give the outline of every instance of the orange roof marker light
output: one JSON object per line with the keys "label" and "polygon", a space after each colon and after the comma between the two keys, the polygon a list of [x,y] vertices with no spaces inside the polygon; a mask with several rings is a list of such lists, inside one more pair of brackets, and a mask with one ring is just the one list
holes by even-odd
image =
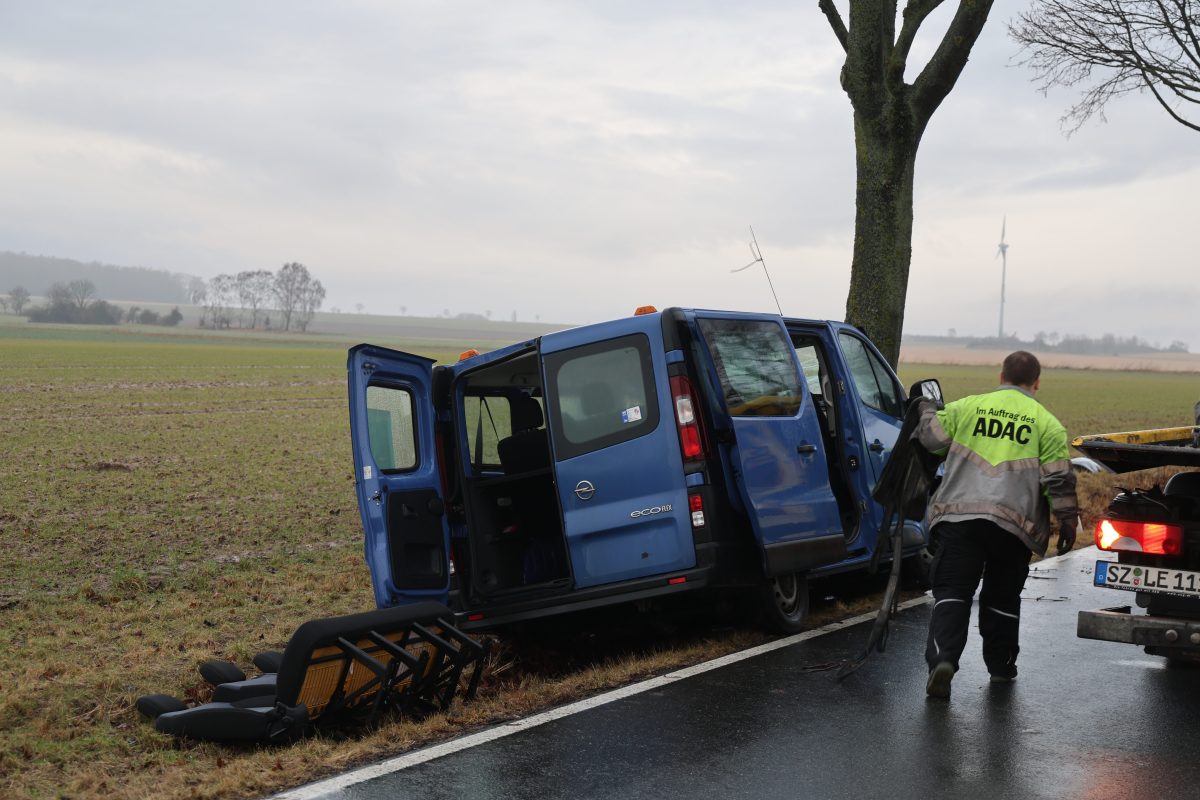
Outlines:
{"label": "orange roof marker light", "polygon": [[651,305],[645,305],[637,308],[634,313],[635,316],[657,313],[658,309]]}
{"label": "orange roof marker light", "polygon": [[461,361],[480,355],[480,352],[476,349],[472,348],[465,351],[460,354],[458,360]]}

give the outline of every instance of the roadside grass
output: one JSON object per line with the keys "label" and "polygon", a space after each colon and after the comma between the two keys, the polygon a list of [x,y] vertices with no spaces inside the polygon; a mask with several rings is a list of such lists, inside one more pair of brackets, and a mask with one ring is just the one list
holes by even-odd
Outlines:
{"label": "roadside grass", "polygon": [[[389,721],[374,733],[345,740],[330,735],[276,748],[238,748],[173,741],[156,733],[132,708],[136,696],[156,691],[201,700],[207,691],[195,668],[208,658],[230,659],[245,667],[257,651],[281,648],[294,628],[307,619],[373,608],[369,577],[363,561],[347,431],[345,341],[319,338],[146,333],[0,325],[0,418],[4,455],[0,466],[0,797],[253,797],[485,724],[507,719],[765,641],[766,634],[734,625],[682,630],[563,663],[553,642],[520,647],[501,639],[479,702],[423,721]],[[1146,373],[1077,374],[1055,371],[1042,396],[1073,432],[1162,425],[1188,413],[1196,397],[1169,382],[1143,392]],[[848,603],[835,596],[816,605],[813,626],[875,608],[874,595]],[[949,397],[990,388],[994,376],[938,368]],[[457,344],[406,343],[442,361],[457,358]],[[1111,402],[1074,398],[1074,392],[1105,393]],[[1098,483],[1094,494],[1106,504],[1108,489]]]}

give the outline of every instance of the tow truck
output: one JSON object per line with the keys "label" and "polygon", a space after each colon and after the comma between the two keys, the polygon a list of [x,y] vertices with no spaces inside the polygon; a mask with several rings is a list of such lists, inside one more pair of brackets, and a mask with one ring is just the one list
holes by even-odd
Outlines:
{"label": "tow truck", "polygon": [[[1200,663],[1200,471],[1181,471],[1172,475],[1162,486],[1120,490],[1093,528],[1097,549],[1117,559],[1096,560],[1092,583],[1097,587],[1132,594],[1134,603],[1078,613],[1077,636],[1085,638],[1141,645],[1148,654],[1166,657],[1168,663]],[[1071,444],[1087,456],[1120,473],[1159,467],[1200,468],[1200,403],[1195,426],[1092,435],[1076,438]]]}

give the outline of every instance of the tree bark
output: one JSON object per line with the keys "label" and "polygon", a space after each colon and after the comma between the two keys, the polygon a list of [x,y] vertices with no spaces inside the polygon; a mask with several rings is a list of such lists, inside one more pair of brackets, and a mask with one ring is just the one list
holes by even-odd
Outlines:
{"label": "tree bark", "polygon": [[[847,298],[846,320],[865,331],[893,367],[898,360],[909,276],[913,222],[914,171],[919,133],[912,130],[911,119],[907,123],[893,120],[865,121],[855,114],[856,173],[856,215],[850,286]],[[898,108],[894,113],[904,115],[904,109]]]}

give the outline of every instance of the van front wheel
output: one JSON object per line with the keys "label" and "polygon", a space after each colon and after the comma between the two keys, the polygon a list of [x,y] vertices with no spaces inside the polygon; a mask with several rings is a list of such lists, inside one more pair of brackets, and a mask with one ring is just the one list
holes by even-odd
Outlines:
{"label": "van front wheel", "polygon": [[768,579],[762,589],[762,607],[767,627],[775,632],[790,634],[802,631],[809,612],[809,591],[807,575],[800,573],[790,573]]}

